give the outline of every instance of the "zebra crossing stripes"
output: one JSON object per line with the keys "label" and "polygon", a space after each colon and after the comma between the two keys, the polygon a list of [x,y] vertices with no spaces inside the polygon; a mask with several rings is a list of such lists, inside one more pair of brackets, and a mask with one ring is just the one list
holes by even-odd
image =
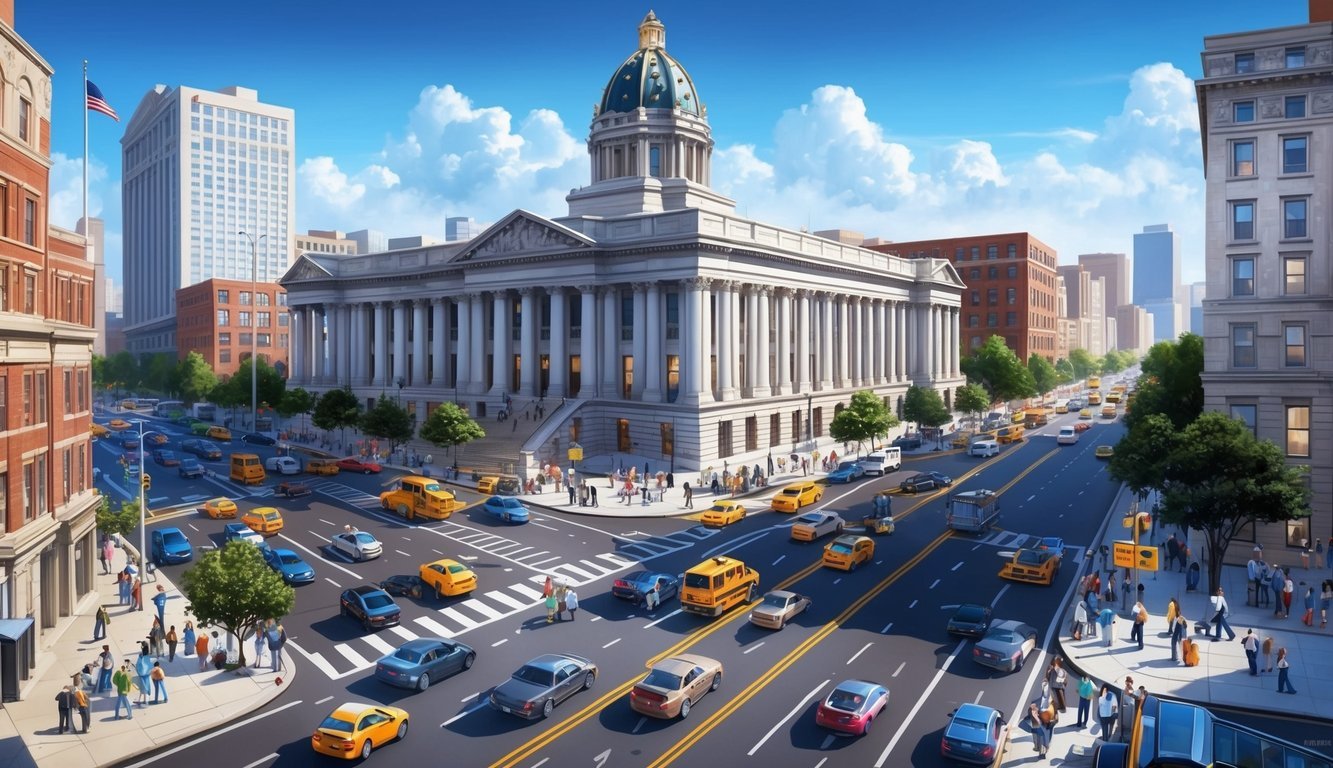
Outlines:
{"label": "zebra crossing stripes", "polygon": [[615,554],[623,558],[641,562],[690,547],[697,543],[708,539],[718,534],[720,530],[704,528],[700,525],[685,530],[659,536],[653,536],[643,539],[632,539],[621,537],[623,543],[619,545]]}
{"label": "zebra crossing stripes", "polygon": [[322,481],[311,485],[312,491],[326,495],[343,502],[363,509],[380,508],[381,504],[378,497],[338,482],[330,481]]}
{"label": "zebra crossing stripes", "polygon": [[418,638],[419,636],[400,625],[396,625],[388,628],[388,630],[401,638],[405,641],[410,641]]}
{"label": "zebra crossing stripes", "polygon": [[484,596],[503,605],[505,605],[513,610],[522,610],[530,606],[499,591],[487,591]]}
{"label": "zebra crossing stripes", "polygon": [[541,591],[529,587],[523,584],[517,584],[509,587],[509,589],[526,597],[534,603],[543,599],[543,595]]}
{"label": "zebra crossing stripes", "polygon": [[367,668],[373,664],[358,653],[347,643],[340,643],[334,647],[342,656],[352,664],[355,669],[362,669]]}
{"label": "zebra crossing stripes", "polygon": [[453,637],[454,633],[428,616],[424,617],[418,617],[413,620],[414,622],[427,630],[430,634],[438,637],[449,638]]}
{"label": "zebra crossing stripes", "polygon": [[383,639],[379,635],[371,634],[363,637],[362,639],[376,649],[381,656],[392,653],[395,649],[395,647]]}

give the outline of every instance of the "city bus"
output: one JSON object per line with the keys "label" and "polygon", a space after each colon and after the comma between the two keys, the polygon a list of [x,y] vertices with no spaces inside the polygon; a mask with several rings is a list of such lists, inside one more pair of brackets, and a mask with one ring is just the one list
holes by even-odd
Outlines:
{"label": "city bus", "polygon": [[183,401],[169,400],[157,402],[153,410],[155,415],[161,417],[172,417],[180,415],[184,412],[184,405]]}
{"label": "city bus", "polygon": [[159,403],[159,399],[155,398],[127,398],[122,403],[122,408],[126,410],[147,410],[152,411]]}

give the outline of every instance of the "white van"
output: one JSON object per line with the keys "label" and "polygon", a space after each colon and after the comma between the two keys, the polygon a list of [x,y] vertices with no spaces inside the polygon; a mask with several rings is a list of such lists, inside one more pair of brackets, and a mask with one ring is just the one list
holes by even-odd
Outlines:
{"label": "white van", "polygon": [[889,471],[896,471],[900,469],[902,464],[901,453],[901,448],[895,447],[888,447],[878,451],[870,453],[861,460],[861,464],[866,474],[871,474],[882,476]]}
{"label": "white van", "polygon": [[265,470],[283,475],[295,475],[301,472],[301,463],[293,457],[285,456],[268,458],[265,462]]}
{"label": "white van", "polygon": [[998,442],[994,440],[987,439],[985,440],[978,440],[972,443],[969,450],[969,456],[986,458],[998,455],[1000,448]]}
{"label": "white van", "polygon": [[1078,443],[1079,439],[1079,435],[1073,426],[1065,426],[1060,428],[1057,438],[1057,444],[1062,445],[1072,445]]}

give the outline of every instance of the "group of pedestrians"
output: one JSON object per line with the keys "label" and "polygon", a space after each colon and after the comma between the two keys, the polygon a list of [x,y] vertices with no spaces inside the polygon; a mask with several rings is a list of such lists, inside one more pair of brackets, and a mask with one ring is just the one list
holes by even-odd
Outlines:
{"label": "group of pedestrians", "polygon": [[543,591],[545,608],[547,613],[546,622],[551,623],[565,620],[563,614],[568,612],[570,622],[575,619],[579,605],[578,596],[575,590],[563,583],[555,584],[549,575],[545,581]]}

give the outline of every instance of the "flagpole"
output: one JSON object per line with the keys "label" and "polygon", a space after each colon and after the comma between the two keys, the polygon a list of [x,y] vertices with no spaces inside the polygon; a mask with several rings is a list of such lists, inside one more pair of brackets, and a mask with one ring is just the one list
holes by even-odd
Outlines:
{"label": "flagpole", "polygon": [[[89,259],[89,253],[91,246],[90,231],[91,227],[88,218],[88,176],[89,132],[89,121],[87,105],[87,87],[88,81],[87,76],[88,62],[85,58],[83,65],[84,102],[82,112],[84,117],[83,124],[83,138],[84,142],[83,151],[82,181],[83,203],[83,233],[85,237],[85,259]],[[98,287],[94,286],[95,292]]]}

